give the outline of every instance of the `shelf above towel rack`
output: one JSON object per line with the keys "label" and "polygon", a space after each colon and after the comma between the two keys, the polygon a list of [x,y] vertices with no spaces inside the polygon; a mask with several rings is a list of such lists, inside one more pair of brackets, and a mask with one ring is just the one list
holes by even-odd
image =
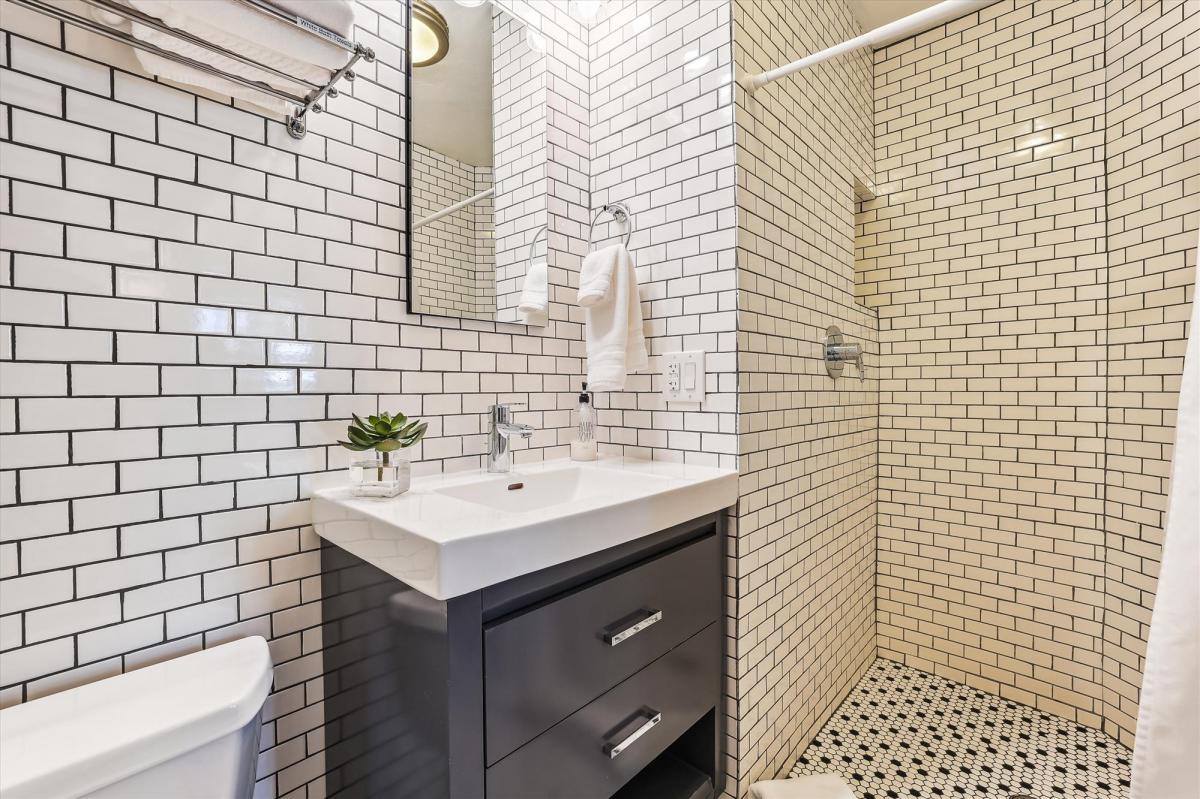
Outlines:
{"label": "shelf above towel rack", "polygon": [[306,19],[286,13],[263,0],[238,0],[243,4],[303,30],[347,51],[351,55],[345,65],[333,72],[328,82],[321,85],[295,76],[167,25],[157,18],[112,0],[82,0],[85,4],[119,16],[149,28],[309,89],[305,95],[294,94],[218,68],[141,40],[126,32],[41,0],[9,0],[15,4],[34,10],[82,29],[183,65],[206,74],[232,82],[295,106],[295,112],[286,118],[288,134],[297,139],[303,138],[307,130],[306,118],[309,112],[318,113],[323,111],[322,100],[338,96],[337,83],[341,80],[353,81],[356,77],[353,68],[359,60],[374,62],[375,54],[371,48],[353,42]]}

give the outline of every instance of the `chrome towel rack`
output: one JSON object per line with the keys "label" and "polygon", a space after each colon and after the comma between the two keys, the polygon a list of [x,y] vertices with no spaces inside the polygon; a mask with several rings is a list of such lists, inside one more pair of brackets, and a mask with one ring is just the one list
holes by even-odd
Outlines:
{"label": "chrome towel rack", "polygon": [[548,225],[541,225],[530,243],[527,256],[527,265],[531,266],[533,262],[535,247],[538,240],[547,238]]}
{"label": "chrome towel rack", "polygon": [[594,243],[594,228],[603,214],[609,213],[617,223],[626,225],[624,244],[628,247],[634,227],[632,215],[627,205],[622,201],[602,205],[593,217],[588,232],[588,243],[590,248]]}
{"label": "chrome towel rack", "polygon": [[140,40],[132,35],[66,9],[51,5],[43,0],[10,0],[14,3],[60,20],[79,28],[175,62],[207,74],[242,85],[268,96],[293,104],[297,110],[285,120],[288,133],[295,139],[302,139],[307,131],[306,118],[309,112],[322,113],[324,99],[338,96],[336,85],[340,80],[353,81],[356,77],[353,68],[360,59],[368,63],[375,61],[375,53],[370,47],[353,42],[306,19],[289,14],[262,0],[238,0],[244,4],[315,35],[351,53],[348,62],[334,73],[326,84],[317,84],[297,77],[167,25],[159,19],[112,0],[81,0],[88,5],[106,11],[225,57],[303,86],[310,90],[303,96],[283,91],[267,84],[221,70],[211,65]]}

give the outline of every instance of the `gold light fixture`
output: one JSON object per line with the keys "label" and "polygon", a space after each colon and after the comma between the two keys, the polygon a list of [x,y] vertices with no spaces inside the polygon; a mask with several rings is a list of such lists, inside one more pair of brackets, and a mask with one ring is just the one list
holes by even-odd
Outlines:
{"label": "gold light fixture", "polygon": [[445,56],[449,48],[449,28],[445,19],[427,0],[413,0],[412,11],[412,30],[411,39],[413,67],[423,67],[437,63]]}

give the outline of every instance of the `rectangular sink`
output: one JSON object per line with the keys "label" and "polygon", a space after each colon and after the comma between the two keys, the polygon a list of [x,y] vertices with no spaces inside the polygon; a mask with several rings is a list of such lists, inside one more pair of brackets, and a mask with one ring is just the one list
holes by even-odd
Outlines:
{"label": "rectangular sink", "polygon": [[645,492],[656,481],[660,482],[670,479],[659,476],[598,469],[585,470],[578,465],[549,471],[497,475],[457,485],[434,489],[436,493],[507,513],[518,513],[572,504],[587,498]]}
{"label": "rectangular sink", "polygon": [[329,483],[312,491],[313,526],[319,535],[431,597],[443,600],[631,541],[731,506],[737,501],[737,473],[732,470],[686,464],[608,457],[589,463],[554,461],[522,467],[506,474],[489,474],[483,471],[415,478],[409,492],[391,499],[355,498],[342,475],[328,475]]}

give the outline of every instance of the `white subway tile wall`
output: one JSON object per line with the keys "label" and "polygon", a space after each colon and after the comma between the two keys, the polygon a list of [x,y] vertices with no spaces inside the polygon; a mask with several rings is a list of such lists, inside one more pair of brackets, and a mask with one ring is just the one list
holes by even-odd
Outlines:
{"label": "white subway tile wall", "polygon": [[[127,52],[0,0],[0,433],[0,705],[12,704],[247,634],[267,635],[277,665],[259,767],[259,796],[323,797],[319,543],[307,522],[307,474],[341,468],[347,455],[334,444],[350,412],[398,408],[431,421],[430,437],[413,453],[417,474],[480,467],[485,406],[498,400],[529,403],[521,418],[539,428],[517,461],[564,456],[585,350],[573,295],[592,211],[607,201],[629,202],[652,368],[597,404],[608,450],[741,468],[742,496],[730,523],[727,594],[727,793],[742,796],[751,780],[782,775],[881,648],[883,654],[1098,725],[1130,741],[1156,568],[1197,224],[1197,11],[1182,0],[1010,0],[877,52],[845,57],[747,96],[731,86],[732,75],[771,68],[860,32],[844,4],[732,0],[610,0],[588,25],[570,17],[564,4],[503,0],[549,42],[543,82],[519,80],[537,55],[525,51],[496,76],[546,97],[542,123],[514,105],[507,135],[545,138],[546,209],[514,209],[512,218],[547,223],[552,290],[548,328],[409,315],[404,308],[402,3],[361,2],[357,35],[380,55],[297,143],[273,120],[142,77]],[[663,404],[656,370],[662,351],[706,350],[709,394],[702,409]],[[835,384],[824,371],[819,341],[833,323],[867,351],[866,383],[849,368]],[[520,223],[496,257],[520,273],[534,225]],[[877,177],[879,198],[855,202]],[[537,184],[536,166],[511,166]]]}
{"label": "white subway tile wall", "polygon": [[[145,78],[126,51],[22,8],[0,1],[0,236],[0,433],[0,704],[9,705],[252,633],[268,637],[275,665],[275,688],[267,703],[258,796],[323,796],[319,542],[308,523],[307,475],[342,468],[348,455],[336,444],[350,413],[395,408],[430,421],[430,436],[412,453],[417,474],[482,466],[484,410],[496,400],[528,403],[520,418],[539,430],[517,453],[518,462],[567,455],[574,394],[582,375],[581,325],[560,296],[546,329],[408,315],[403,302],[403,3],[359,3],[356,36],[379,54],[312,124],[305,140],[291,141],[279,122]],[[557,265],[570,285],[583,247],[577,224],[588,208],[586,30],[555,6],[525,9],[549,40],[548,131],[567,169],[556,175],[561,213],[575,221],[554,232],[564,254]]]}
{"label": "white subway tile wall", "polygon": [[1187,328],[1194,296],[1200,205],[1200,6],[1187,0],[1110,0],[1105,6],[1106,117],[1108,288],[1105,502],[1106,563],[1103,668],[1105,730],[1132,746],[1150,617],[1159,566],[1183,357],[1189,332]]}
{"label": "white subway tile wall", "polygon": [[[509,13],[493,12],[492,94],[493,98],[493,172],[497,193],[493,201],[493,236],[495,319],[504,322],[522,322],[524,316],[517,310],[530,258],[530,248],[542,227],[551,224],[551,205],[557,213],[566,208],[547,196],[549,147],[547,126],[551,110],[548,105],[550,83],[558,80],[548,69],[547,59],[530,45],[529,25]],[[572,32],[563,31],[558,40],[565,43],[585,32],[571,25]],[[546,258],[546,236],[533,249],[535,257]],[[563,287],[570,284],[561,268],[552,275]],[[535,25],[540,17],[521,10],[522,18]],[[586,118],[586,109],[578,108],[572,116],[581,121]],[[584,53],[583,38],[577,39],[576,52]],[[581,175],[575,177],[576,185],[586,186],[586,179]],[[577,153],[586,153],[583,140],[576,144]],[[578,77],[585,81],[586,64]],[[575,98],[574,91],[561,96]]]}
{"label": "white subway tile wall", "polygon": [[880,314],[879,636],[882,655],[1106,730],[1131,745],[1145,639],[1157,571],[1174,417],[1195,259],[1200,155],[1194,152],[1200,108],[1200,9],[1179,0],[1004,1],[875,53],[875,138],[879,199],[866,203],[859,219],[859,295]]}
{"label": "white subway tile wall", "polygon": [[[493,228],[493,203],[491,197],[485,197],[449,215],[413,230],[412,290],[415,308],[425,312],[452,317],[490,321],[496,318],[496,285]],[[412,217],[415,222],[493,187],[491,167],[467,164],[414,142],[412,149]]]}
{"label": "white subway tile wall", "polygon": [[[737,442],[736,301],[732,67],[729,0],[641,0],[635,3],[609,3],[591,29],[591,177],[592,217],[605,203],[625,202],[631,210],[633,229],[629,247],[637,270],[649,356],[649,368],[628,378],[625,391],[598,398],[598,420],[610,442],[635,456],[735,467]],[[680,350],[704,350],[707,379],[704,407],[666,403],[661,393],[660,354]],[[604,214],[595,229],[596,246],[610,244],[626,230]]]}
{"label": "white subway tile wall", "polygon": [[[855,184],[869,185],[874,173],[871,121],[871,65],[869,53],[858,52],[777,82],[751,96],[737,92],[738,456],[742,486],[731,570],[734,636],[729,652],[731,695],[729,792],[743,795],[751,782],[785,775],[811,738],[875,659],[875,505],[877,462],[876,314],[855,301]],[[739,0],[734,3],[734,59],[739,75],[762,72],[857,35],[860,31],[845,3],[785,3]],[[867,378],[863,383],[850,365],[836,382],[827,374],[821,351],[826,328],[834,323],[866,352]]]}

